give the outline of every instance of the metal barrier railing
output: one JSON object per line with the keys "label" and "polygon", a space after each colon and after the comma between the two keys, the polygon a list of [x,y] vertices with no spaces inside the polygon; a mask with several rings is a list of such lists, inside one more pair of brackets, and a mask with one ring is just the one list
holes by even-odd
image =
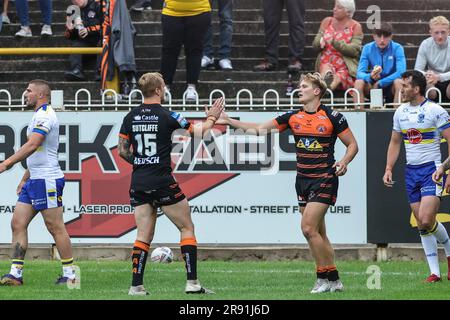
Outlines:
{"label": "metal barrier railing", "polygon": [[[111,89],[104,90],[101,94],[101,103],[93,104],[92,96],[89,90],[83,88],[76,91],[74,98],[74,104],[64,104],[65,107],[77,110],[89,110],[99,108],[110,110],[113,108],[117,109],[126,107],[131,108],[137,106],[144,101],[143,93],[137,89],[132,90],[126,101],[122,100],[120,95],[115,91]],[[282,101],[278,92],[273,89],[269,89],[264,92],[262,98],[255,103],[254,95],[250,89],[241,89],[237,93],[235,98],[229,100],[234,100],[235,104],[228,102],[226,106],[237,110],[246,109],[252,111],[256,109],[261,110],[274,109],[279,110],[292,109],[302,105],[293,99],[300,89],[296,89],[291,92],[286,102]],[[356,102],[349,102],[348,97],[352,91],[356,96],[356,101],[360,100],[360,93],[355,88],[351,88],[345,91],[343,99],[343,103],[336,103],[334,93],[329,89],[326,90],[329,95],[330,102],[323,104],[336,108],[341,108],[347,110],[357,109],[359,105],[366,106],[370,105],[370,102],[365,102],[361,104]],[[183,94],[182,104],[172,100],[172,94],[167,90],[166,95],[168,98],[164,105],[169,108],[180,108],[199,111],[200,100],[198,94],[194,104],[187,104],[186,97],[186,90]],[[0,89],[0,95],[5,94],[7,98],[7,105],[8,109],[25,108],[25,90],[21,97],[21,105],[12,105],[13,101],[11,93],[5,89]],[[426,91],[426,97],[428,98],[430,92],[433,90],[437,91],[439,104],[445,107],[450,107],[450,103],[442,103],[442,92],[437,88],[431,88]],[[225,92],[219,89],[215,89],[210,92],[208,100],[210,106],[213,102],[214,95],[218,94],[225,98]],[[397,102],[384,104],[380,109],[385,109],[389,107],[396,107],[401,103],[400,98]],[[87,103],[80,103],[79,96],[84,92],[87,96]],[[274,95],[274,102],[268,102],[268,94]],[[243,104],[242,94],[248,94],[247,100]],[[132,97],[138,94],[140,95],[140,101]]]}
{"label": "metal barrier railing", "polygon": [[441,104],[442,102],[442,94],[440,90],[441,89],[439,89],[435,87],[433,87],[429,88],[426,92],[425,95],[428,99],[429,95],[429,92],[432,91],[436,91],[438,94],[439,100],[438,98],[438,103]]}
{"label": "metal barrier railing", "polygon": [[[183,106],[186,106],[187,98],[187,94],[189,89],[186,89],[183,94],[182,98],[183,104]],[[197,92],[195,95],[195,105],[198,106],[199,106],[199,97]],[[183,110],[185,110],[184,107]]]}
{"label": "metal barrier railing", "polygon": [[145,102],[144,101],[144,96],[141,90],[137,89],[133,89],[130,93],[128,99],[128,104],[130,105],[132,104],[132,100],[135,93],[139,93],[141,97],[141,103]]}
{"label": "metal barrier railing", "polygon": [[102,105],[105,105],[105,98],[110,95],[111,93],[114,98],[114,101],[117,106],[118,102],[118,95],[116,91],[111,89],[107,89],[103,91],[101,97]]}
{"label": "metal barrier railing", "polygon": [[88,105],[91,105],[91,93],[86,89],[80,89],[76,91],[75,96],[75,105],[78,106],[78,97],[79,93],[84,92],[87,94],[88,100]]}
{"label": "metal barrier railing", "polygon": [[[348,104],[347,97],[350,92],[355,92],[357,97],[357,100],[355,101],[360,101],[360,93],[357,89],[353,88],[350,88],[346,90],[344,94],[344,101],[345,109],[349,108],[348,107]],[[355,106],[356,108],[356,103]]]}
{"label": "metal barrier railing", "polygon": [[8,105],[11,105],[12,103],[11,95],[9,91],[5,89],[1,89],[0,91],[0,95],[1,93],[5,93],[7,95],[8,101]]}
{"label": "metal barrier railing", "polygon": [[267,100],[267,95],[270,93],[274,93],[276,98],[276,105],[278,105],[280,104],[280,100],[279,95],[277,91],[273,89],[269,89],[265,91],[263,95],[263,110],[266,110]]}
{"label": "metal barrier railing", "polygon": [[253,96],[252,92],[248,89],[242,89],[238,91],[236,95],[236,106],[237,110],[239,110],[240,102],[240,95],[243,93],[248,93],[249,97],[249,100],[250,110],[253,110]]}
{"label": "metal barrier railing", "polygon": [[218,89],[215,89],[211,91],[209,97],[209,105],[212,105],[213,103],[213,96],[216,92],[221,94],[221,97],[225,98],[224,99],[224,101],[226,97],[224,92],[222,90]]}

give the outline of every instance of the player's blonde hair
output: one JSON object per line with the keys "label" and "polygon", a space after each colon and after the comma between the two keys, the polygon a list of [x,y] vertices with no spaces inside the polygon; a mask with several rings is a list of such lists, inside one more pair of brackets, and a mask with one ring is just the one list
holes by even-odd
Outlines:
{"label": "player's blonde hair", "polygon": [[447,25],[445,26],[450,27],[450,23],[448,19],[446,17],[442,16],[437,16],[430,19],[429,24],[430,28],[431,28],[436,25]]}
{"label": "player's blonde hair", "polygon": [[142,75],[138,82],[138,85],[143,94],[144,98],[149,98],[155,95],[155,92],[157,88],[161,88],[162,87],[164,83],[162,75],[159,73],[153,72],[155,73],[146,73]]}
{"label": "player's blonde hair", "polygon": [[325,94],[327,90],[327,85],[320,73],[316,72],[312,73],[302,74],[300,78],[300,82],[305,81],[307,81],[311,83],[315,87],[320,89],[320,98],[322,98]]}

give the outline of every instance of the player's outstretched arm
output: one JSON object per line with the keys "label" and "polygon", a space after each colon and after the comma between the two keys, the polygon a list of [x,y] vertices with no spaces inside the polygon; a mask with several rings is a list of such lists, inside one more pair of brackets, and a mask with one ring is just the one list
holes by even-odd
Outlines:
{"label": "player's outstretched arm", "polygon": [[15,164],[25,159],[32,154],[41,146],[45,139],[45,135],[39,133],[33,132],[30,136],[27,142],[15,153],[10,157],[1,163],[0,164],[0,173],[1,173],[11,168]]}
{"label": "player's outstretched arm", "polygon": [[391,139],[389,145],[387,154],[387,158],[385,172],[383,178],[383,183],[388,187],[393,187],[394,183],[395,183],[392,179],[392,171],[395,164],[399,156],[402,139],[401,133],[396,131],[392,131]]}
{"label": "player's outstretched arm", "polygon": [[348,164],[352,161],[358,152],[359,148],[356,140],[351,130],[349,129],[338,135],[339,139],[343,142],[347,149],[344,157],[333,165],[333,168],[336,168],[336,176],[343,176],[347,172],[347,168]]}
{"label": "player's outstretched arm", "polygon": [[134,158],[133,154],[131,150],[131,144],[129,140],[124,138],[120,136],[118,146],[119,156],[129,163],[132,164],[134,164]]}
{"label": "player's outstretched arm", "polygon": [[224,108],[224,103],[225,101],[223,97],[215,100],[211,107],[205,106],[206,120],[203,122],[199,122],[195,124],[192,128],[192,132],[194,136],[202,138],[205,134],[207,132],[211,129],[219,118]]}
{"label": "player's outstretched arm", "polygon": [[276,125],[273,120],[268,121],[263,123],[257,123],[243,122],[236,119],[230,118],[224,110],[220,116],[220,117],[216,123],[217,124],[227,125],[231,126],[235,128],[244,130],[246,134],[252,135],[262,133],[266,133],[270,130],[279,129]]}

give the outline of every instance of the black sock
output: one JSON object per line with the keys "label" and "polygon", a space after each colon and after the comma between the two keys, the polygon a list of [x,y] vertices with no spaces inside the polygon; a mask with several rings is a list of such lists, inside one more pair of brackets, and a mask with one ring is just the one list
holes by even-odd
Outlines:
{"label": "black sock", "polygon": [[317,267],[316,270],[317,279],[327,279],[327,269],[323,267]]}
{"label": "black sock", "polygon": [[185,264],[187,275],[187,280],[197,280],[197,246],[195,238],[190,238],[186,239],[181,240],[181,251]]}
{"label": "black sock", "polygon": [[150,244],[137,240],[136,240],[133,247],[132,256],[132,286],[137,286],[143,284],[143,279],[149,248]]}
{"label": "black sock", "polygon": [[337,270],[336,267],[332,268],[334,267],[328,269],[328,274],[327,276],[329,281],[335,281],[339,280],[339,275]]}

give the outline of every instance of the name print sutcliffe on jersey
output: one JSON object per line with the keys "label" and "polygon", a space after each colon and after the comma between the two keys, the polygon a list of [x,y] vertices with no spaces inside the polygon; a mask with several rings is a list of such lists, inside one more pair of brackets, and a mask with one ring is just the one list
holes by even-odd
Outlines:
{"label": "name print sutcliffe on jersey", "polygon": [[156,124],[133,124],[132,127],[132,131],[135,132],[158,132],[158,125]]}

